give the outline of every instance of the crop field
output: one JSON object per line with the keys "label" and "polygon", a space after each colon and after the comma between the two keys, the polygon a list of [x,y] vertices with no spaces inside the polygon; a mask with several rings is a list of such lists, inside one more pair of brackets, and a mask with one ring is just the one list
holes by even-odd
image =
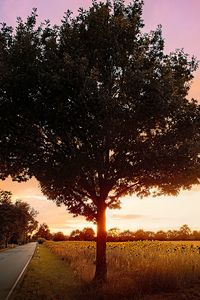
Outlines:
{"label": "crop field", "polygon": [[[126,299],[139,299],[146,295],[172,292],[189,287],[199,282],[200,278],[200,242],[173,242],[140,241],[136,242],[107,243],[108,280],[108,283],[103,287],[105,295],[115,295],[116,298]],[[88,283],[92,280],[95,269],[95,242],[80,242],[68,241],[66,242],[46,242],[45,245],[54,253],[60,256],[63,261],[67,261],[81,281]]]}

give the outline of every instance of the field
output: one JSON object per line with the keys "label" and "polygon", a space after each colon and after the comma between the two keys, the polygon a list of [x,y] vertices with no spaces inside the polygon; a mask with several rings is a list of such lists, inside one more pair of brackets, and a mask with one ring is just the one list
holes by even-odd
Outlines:
{"label": "field", "polygon": [[[187,299],[187,288],[190,292],[190,299],[196,299],[200,299],[199,286],[200,288],[200,242],[161,242],[137,241],[139,242],[107,243],[108,277],[108,282],[97,294],[105,295],[100,299],[110,299],[113,297],[116,299],[139,299],[146,297],[145,299]],[[49,248],[51,252],[57,254],[63,261],[68,263],[73,271],[75,276],[84,284],[89,283],[93,277],[95,269],[95,242],[48,242],[44,244]],[[197,286],[197,290],[194,290],[193,286]],[[192,298],[192,292],[195,297]]]}

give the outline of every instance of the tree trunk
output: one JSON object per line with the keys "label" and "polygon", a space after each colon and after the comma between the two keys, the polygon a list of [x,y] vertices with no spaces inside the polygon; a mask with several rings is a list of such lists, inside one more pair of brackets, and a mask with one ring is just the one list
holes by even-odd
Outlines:
{"label": "tree trunk", "polygon": [[94,280],[95,282],[102,283],[106,281],[107,279],[107,271],[106,252],[106,239],[107,235],[106,230],[106,207],[105,202],[102,206],[102,204],[98,207],[97,216],[97,232],[96,251],[96,270]]}
{"label": "tree trunk", "polygon": [[5,248],[8,248],[8,237],[6,237],[5,240]]}

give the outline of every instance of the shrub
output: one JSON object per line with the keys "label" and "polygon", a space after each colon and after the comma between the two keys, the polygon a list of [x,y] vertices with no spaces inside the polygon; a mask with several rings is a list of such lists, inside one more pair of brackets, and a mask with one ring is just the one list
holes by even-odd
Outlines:
{"label": "shrub", "polygon": [[38,238],[38,244],[43,244],[46,240],[43,238]]}

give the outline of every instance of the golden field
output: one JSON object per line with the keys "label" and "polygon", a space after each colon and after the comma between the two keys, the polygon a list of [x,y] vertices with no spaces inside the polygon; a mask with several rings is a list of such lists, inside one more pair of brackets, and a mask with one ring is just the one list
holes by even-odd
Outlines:
{"label": "golden field", "polygon": [[[142,296],[163,293],[174,292],[184,288],[190,287],[199,282],[200,278],[200,242],[168,242],[146,241],[139,241],[135,242],[127,242],[107,243],[108,280],[108,283],[103,287],[105,295],[113,295],[113,292],[118,298],[125,299],[140,299]],[[61,257],[63,261],[67,261],[73,269],[74,273],[82,281],[86,283],[91,281],[93,277],[95,269],[95,242],[68,241],[64,242],[53,242],[49,241],[44,244],[54,253]]]}

